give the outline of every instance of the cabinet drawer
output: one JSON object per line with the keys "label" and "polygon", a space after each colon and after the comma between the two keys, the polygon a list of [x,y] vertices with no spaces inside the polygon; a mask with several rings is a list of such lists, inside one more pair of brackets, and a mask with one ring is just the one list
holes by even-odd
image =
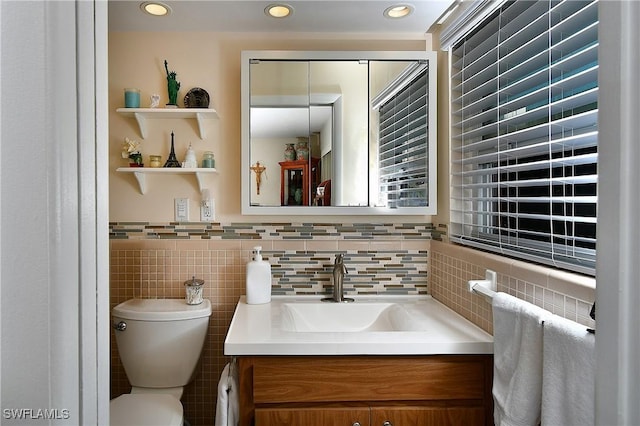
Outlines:
{"label": "cabinet drawer", "polygon": [[375,407],[371,408],[371,426],[485,426],[485,410],[481,407],[399,407],[395,406],[393,407]]}
{"label": "cabinet drawer", "polygon": [[485,422],[485,414],[482,407],[447,407],[392,406],[388,407],[317,407],[309,408],[305,407],[289,408],[255,408],[255,426],[351,426],[355,425],[364,426],[474,426],[483,426]]}
{"label": "cabinet drawer", "polygon": [[255,426],[351,426],[355,425],[366,426],[370,426],[370,411],[368,407],[356,408],[338,407],[334,408],[326,407],[321,407],[317,408],[256,408],[255,413]]}
{"label": "cabinet drawer", "polygon": [[254,403],[368,401],[457,400],[480,399],[484,398],[485,380],[484,358],[471,356],[431,356],[427,357],[317,357],[310,358],[296,357],[254,358],[252,375]]}

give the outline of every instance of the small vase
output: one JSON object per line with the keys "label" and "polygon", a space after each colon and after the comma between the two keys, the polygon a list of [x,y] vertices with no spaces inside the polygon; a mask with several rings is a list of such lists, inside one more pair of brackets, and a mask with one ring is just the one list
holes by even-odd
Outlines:
{"label": "small vase", "polygon": [[303,160],[307,161],[309,159],[309,155],[308,140],[301,138],[300,138],[297,143],[295,148],[296,156],[297,160]]}
{"label": "small vase", "polygon": [[284,156],[284,160],[287,161],[294,161],[296,158],[296,151],[293,143],[288,143],[286,144],[285,145]]}

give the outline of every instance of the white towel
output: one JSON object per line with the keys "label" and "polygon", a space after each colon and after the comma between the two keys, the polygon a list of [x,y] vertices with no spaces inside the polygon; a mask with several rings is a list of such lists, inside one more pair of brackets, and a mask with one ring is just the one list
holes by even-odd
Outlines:
{"label": "white towel", "polygon": [[494,351],[494,368],[493,389],[495,426],[537,426],[540,420],[542,381],[542,342],[543,334],[542,323],[551,313],[525,301],[504,293],[496,293],[493,299]]}
{"label": "white towel", "polygon": [[237,426],[239,421],[239,386],[236,366],[228,363],[224,368],[221,374],[217,392],[218,394],[215,419],[215,426]]}
{"label": "white towel", "polygon": [[545,322],[544,330],[542,408],[542,426],[585,426],[594,425],[595,419],[594,407],[595,403],[595,335],[587,332],[586,327],[570,320],[554,315]]}

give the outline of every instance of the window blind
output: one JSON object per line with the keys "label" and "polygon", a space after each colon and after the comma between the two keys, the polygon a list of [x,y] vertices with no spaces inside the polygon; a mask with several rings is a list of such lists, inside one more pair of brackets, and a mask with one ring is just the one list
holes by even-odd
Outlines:
{"label": "window blind", "polygon": [[452,130],[452,147],[451,240],[484,249],[589,274],[595,274],[597,198],[598,119],[598,1],[555,1],[515,1],[505,3],[455,44],[451,50]]}
{"label": "window blind", "polygon": [[419,207],[429,205],[429,194],[427,170],[428,160],[428,109],[428,67],[421,63],[417,77],[414,72],[410,81],[404,81],[401,87],[395,90],[395,94],[379,105],[379,171],[380,195],[382,203],[390,208],[407,207]]}

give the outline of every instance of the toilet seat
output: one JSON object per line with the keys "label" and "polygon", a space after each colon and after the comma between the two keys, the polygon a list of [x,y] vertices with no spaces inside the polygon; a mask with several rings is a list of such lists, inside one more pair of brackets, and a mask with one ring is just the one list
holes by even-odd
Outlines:
{"label": "toilet seat", "polygon": [[110,401],[110,426],[183,426],[183,407],[179,400],[170,395],[164,394],[139,394],[124,394]]}

